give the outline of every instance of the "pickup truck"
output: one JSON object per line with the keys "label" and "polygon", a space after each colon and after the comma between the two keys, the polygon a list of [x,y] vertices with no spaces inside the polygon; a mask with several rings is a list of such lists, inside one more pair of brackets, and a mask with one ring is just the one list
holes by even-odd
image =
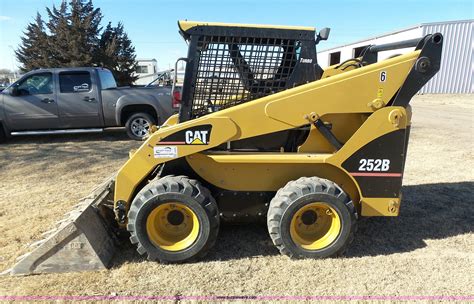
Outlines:
{"label": "pickup truck", "polygon": [[170,116],[178,111],[180,105],[172,101],[171,86],[131,87],[118,87],[112,73],[105,68],[84,68],[68,68],[40,69],[29,72],[0,93],[0,140],[4,140],[12,136],[23,135],[67,133],[99,132],[109,127],[118,127],[125,126],[128,136],[133,139],[140,140],[147,135],[150,125],[158,125],[162,123]]}

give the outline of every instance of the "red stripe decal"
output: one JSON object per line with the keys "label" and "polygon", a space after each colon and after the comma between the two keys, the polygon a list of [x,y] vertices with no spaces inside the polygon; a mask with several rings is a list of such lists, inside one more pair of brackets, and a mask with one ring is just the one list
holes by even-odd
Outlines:
{"label": "red stripe decal", "polygon": [[157,145],[183,145],[186,143],[184,142],[158,142]]}
{"label": "red stripe decal", "polygon": [[400,177],[403,175],[400,173],[367,173],[355,172],[351,172],[349,173],[353,176],[371,177]]}

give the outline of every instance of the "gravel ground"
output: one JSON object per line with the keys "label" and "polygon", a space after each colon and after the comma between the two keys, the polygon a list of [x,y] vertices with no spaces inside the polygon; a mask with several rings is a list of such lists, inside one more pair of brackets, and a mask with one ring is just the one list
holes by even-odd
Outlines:
{"label": "gravel ground", "polygon": [[[25,277],[0,276],[0,295],[232,295],[373,295],[394,296],[417,295],[474,295],[474,209],[474,109],[472,95],[424,95],[413,99],[413,125],[404,180],[402,210],[398,218],[371,218],[362,220],[354,242],[344,258],[317,260],[291,260],[279,254],[272,244],[265,227],[256,225],[223,227],[216,246],[205,260],[197,263],[177,265],[162,265],[142,259],[127,243],[113,260],[113,267],[109,270],[95,272],[41,275]],[[74,203],[121,166],[128,156],[129,149],[137,147],[139,143],[128,140],[121,132],[109,132],[105,134],[16,138],[0,146],[0,272],[12,266],[16,257],[28,251],[27,244],[36,240],[67,212]]]}

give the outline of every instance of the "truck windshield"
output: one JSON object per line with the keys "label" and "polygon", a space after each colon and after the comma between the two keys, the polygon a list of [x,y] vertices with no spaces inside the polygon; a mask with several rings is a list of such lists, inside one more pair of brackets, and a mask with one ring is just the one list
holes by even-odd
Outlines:
{"label": "truck windshield", "polygon": [[117,85],[113,75],[109,70],[98,70],[99,76],[101,83],[102,90],[117,88]]}

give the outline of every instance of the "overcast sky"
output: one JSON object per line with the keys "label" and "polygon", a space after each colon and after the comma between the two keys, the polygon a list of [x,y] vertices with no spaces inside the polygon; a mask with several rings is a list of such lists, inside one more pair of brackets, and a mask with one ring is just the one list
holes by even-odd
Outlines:
{"label": "overcast sky", "polygon": [[[426,22],[474,19],[473,0],[374,0],[364,1],[272,0],[266,1],[248,0],[216,1],[212,0],[202,1],[166,0],[94,0],[94,5],[101,8],[104,16],[103,23],[122,21],[135,47],[138,58],[156,58],[160,69],[166,69],[173,65],[175,60],[186,55],[186,44],[178,33],[177,20],[187,19],[191,20],[242,23],[251,23],[314,26],[318,28],[331,27],[331,34],[328,41],[322,42],[319,47],[324,49]],[[28,23],[32,21],[37,11],[45,17],[45,7],[60,3],[60,0],[0,0],[0,68],[11,68],[18,65],[14,58],[12,48],[17,48],[22,34]]]}

